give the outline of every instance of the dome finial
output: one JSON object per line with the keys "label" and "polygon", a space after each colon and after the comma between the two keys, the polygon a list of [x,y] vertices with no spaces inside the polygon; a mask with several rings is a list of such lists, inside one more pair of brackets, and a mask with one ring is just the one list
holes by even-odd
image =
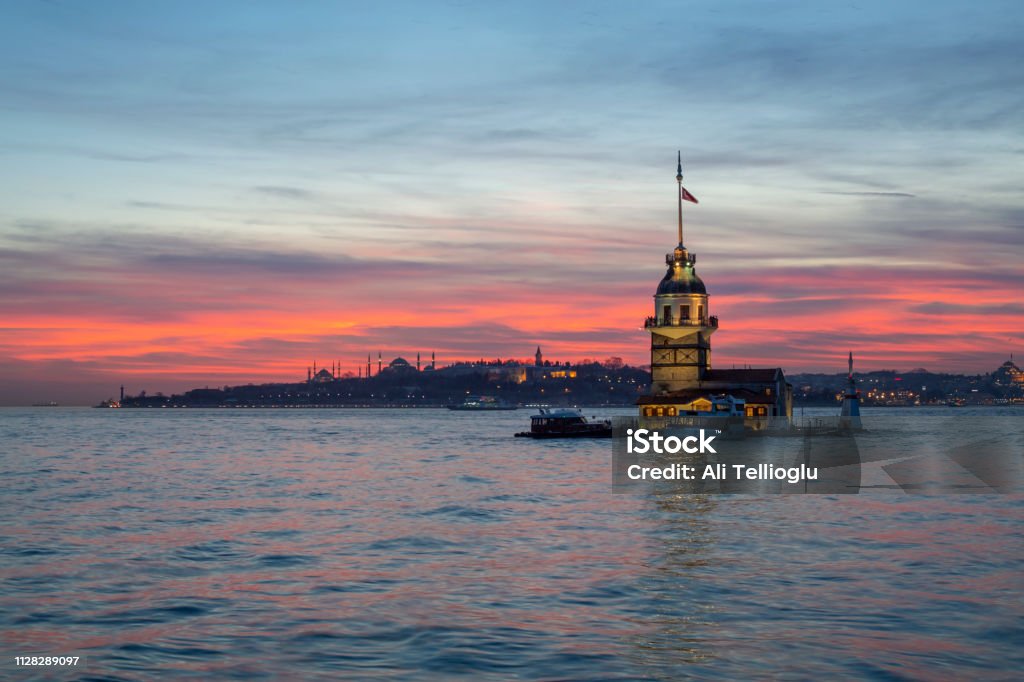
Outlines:
{"label": "dome finial", "polygon": [[677,151],[677,158],[678,162],[677,169],[677,176],[676,176],[678,188],[677,189],[678,213],[678,243],[681,248],[683,244],[683,231],[682,208],[682,187],[681,182],[683,178],[681,164],[681,151]]}

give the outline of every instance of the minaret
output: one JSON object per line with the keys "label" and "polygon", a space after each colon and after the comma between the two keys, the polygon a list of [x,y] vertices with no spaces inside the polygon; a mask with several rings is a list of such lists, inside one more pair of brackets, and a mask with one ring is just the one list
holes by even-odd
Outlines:
{"label": "minaret", "polygon": [[123,383],[120,387],[120,401],[123,402],[124,400],[124,387]]}
{"label": "minaret", "polygon": [[370,378],[371,374],[371,355],[372,354],[368,353],[366,367],[366,378]]}
{"label": "minaret", "polygon": [[431,358],[431,367],[432,369],[436,369],[436,362],[435,353],[436,352],[432,351]]}
{"label": "minaret", "polygon": [[535,366],[540,368],[543,364],[543,357],[540,346],[538,346],[535,355]]}
{"label": "minaret", "polygon": [[416,368],[418,372],[421,370],[421,364],[420,353],[418,350],[417,355],[416,364]]}
{"label": "minaret", "polygon": [[862,427],[861,418],[859,410],[859,397],[853,373],[853,359],[851,350],[848,360],[848,383],[844,396],[841,410],[840,421],[840,427],[859,431]]}
{"label": "minaret", "polygon": [[378,375],[381,373],[382,369],[382,358],[381,351],[378,351]]}
{"label": "minaret", "polygon": [[312,378],[312,372],[311,368],[307,365],[307,382],[311,382]]}
{"label": "minaret", "polygon": [[683,242],[682,201],[698,202],[681,184],[683,179],[680,153],[677,167],[678,243],[672,253],[666,255],[665,259],[668,269],[654,294],[655,308],[654,315],[646,320],[645,327],[651,334],[651,357],[652,393],[656,394],[698,387],[710,367],[710,335],[719,327],[717,318],[709,315],[708,296],[704,283],[695,273],[696,256],[689,253]]}

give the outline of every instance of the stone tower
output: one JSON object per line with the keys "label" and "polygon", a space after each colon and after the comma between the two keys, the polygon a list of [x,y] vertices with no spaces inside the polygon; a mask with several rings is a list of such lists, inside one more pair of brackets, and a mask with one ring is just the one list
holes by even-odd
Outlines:
{"label": "stone tower", "polygon": [[710,335],[719,327],[717,318],[709,314],[708,296],[705,285],[695,272],[696,255],[688,253],[683,241],[682,200],[698,202],[682,185],[681,157],[677,168],[678,202],[678,244],[673,251],[665,257],[668,268],[654,295],[655,313],[646,320],[645,327],[651,334],[651,354],[652,394],[698,387],[711,367]]}

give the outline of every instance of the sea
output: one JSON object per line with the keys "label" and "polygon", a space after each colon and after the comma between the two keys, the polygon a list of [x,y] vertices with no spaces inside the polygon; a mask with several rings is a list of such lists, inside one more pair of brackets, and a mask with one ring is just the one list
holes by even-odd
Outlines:
{"label": "sea", "polygon": [[[527,427],[530,410],[478,413],[428,409],[166,409],[0,408],[0,680],[244,679],[249,680],[745,680],[749,679],[1018,680],[1024,677],[1024,495],[1019,491],[909,491],[893,485],[867,486],[857,494],[689,494],[649,485],[612,492],[610,441],[513,439]],[[949,432],[979,434],[1019,465],[1024,408],[865,408],[865,428],[875,419],[896,434],[892,458],[942,449]],[[76,666],[18,666],[16,656],[78,656]],[[632,410],[584,409],[599,418],[632,414]],[[953,426],[941,433],[921,426],[930,419]]]}

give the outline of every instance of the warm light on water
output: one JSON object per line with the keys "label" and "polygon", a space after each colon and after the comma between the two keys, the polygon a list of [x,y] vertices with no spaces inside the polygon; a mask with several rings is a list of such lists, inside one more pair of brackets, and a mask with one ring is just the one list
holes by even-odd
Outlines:
{"label": "warm light on water", "polygon": [[[86,665],[67,675],[128,679],[174,676],[286,679],[449,678],[484,679],[884,678],[921,679],[1002,678],[1022,669],[1024,498],[1020,495],[907,495],[881,490],[858,496],[681,496],[641,489],[611,493],[609,441],[532,441],[510,437],[527,422],[528,411],[482,414],[427,410],[157,410],[7,409],[0,412],[3,563],[0,617],[4,656],[80,653]],[[10,679],[53,677],[53,671],[16,671],[4,661]],[[893,410],[909,427],[925,410]],[[974,409],[956,413],[968,428]]]}

